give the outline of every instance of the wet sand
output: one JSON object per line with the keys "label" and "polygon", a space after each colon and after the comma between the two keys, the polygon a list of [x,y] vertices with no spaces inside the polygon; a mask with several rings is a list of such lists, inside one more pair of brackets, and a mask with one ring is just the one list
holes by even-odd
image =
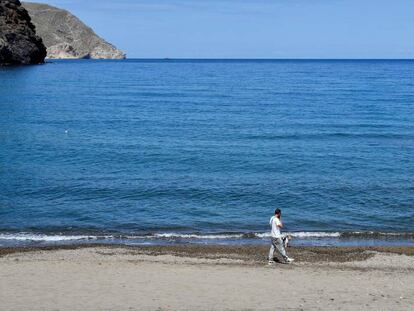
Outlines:
{"label": "wet sand", "polygon": [[277,263],[268,267],[266,257],[268,248],[264,246],[209,246],[197,245],[130,247],[93,245],[89,246],[69,246],[34,248],[0,248],[0,300],[1,310],[244,310],[411,310],[414,303],[414,247],[292,247],[288,251],[296,260],[294,264],[289,265]]}

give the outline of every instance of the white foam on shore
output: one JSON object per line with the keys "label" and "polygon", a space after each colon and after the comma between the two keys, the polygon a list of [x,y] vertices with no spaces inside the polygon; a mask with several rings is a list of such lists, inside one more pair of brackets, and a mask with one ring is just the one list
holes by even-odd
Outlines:
{"label": "white foam on shore", "polygon": [[[287,232],[283,234],[286,235],[291,235],[292,237],[301,238],[331,238],[340,237],[342,233],[336,232]],[[259,238],[270,238],[270,233],[256,233],[255,235]]]}
{"label": "white foam on shore", "polygon": [[[244,234],[240,233],[210,234],[191,234],[169,233],[162,233],[154,234],[147,237],[154,238],[161,238],[196,239],[224,239],[257,238],[261,239],[266,238],[270,238],[270,233],[267,232],[263,233],[248,233]],[[283,235],[290,235],[297,238],[332,238],[339,237],[342,235],[338,232],[288,232]]]}
{"label": "white foam on shore", "polygon": [[[240,233],[206,234],[199,234],[191,233],[187,234],[181,233],[156,233],[149,235],[130,235],[117,237],[113,236],[76,235],[55,235],[37,234],[27,233],[5,234],[0,234],[0,240],[30,241],[37,242],[54,242],[65,241],[88,240],[122,239],[132,240],[137,239],[141,240],[146,239],[202,239],[215,240],[238,239],[247,239],[256,238],[261,239],[270,238],[270,233]],[[290,232],[292,233],[285,233],[297,238],[340,237],[340,232]]]}
{"label": "white foam on shore", "polygon": [[368,231],[356,231],[352,232],[344,232],[341,236],[348,238],[363,239],[396,239],[400,238],[405,239],[414,240],[414,232],[388,232]]}
{"label": "white foam on shore", "polygon": [[169,233],[159,233],[157,234],[152,235],[149,237],[158,238],[172,238],[193,239],[233,239],[242,238],[245,236],[242,234],[210,234],[206,235],[194,234],[189,234]]}
{"label": "white foam on shore", "polygon": [[42,242],[40,241],[51,242],[65,241],[78,240],[88,240],[95,239],[99,238],[95,236],[75,235],[55,235],[33,234],[23,233],[20,233],[16,234],[0,234],[0,240],[6,240],[25,241]]}
{"label": "white foam on shore", "polygon": [[[62,241],[101,240],[174,240],[226,240],[249,239],[270,239],[270,232],[225,233],[213,233],[209,234],[168,232],[164,233],[155,233],[144,235],[82,235],[46,234],[40,234],[21,232],[19,233],[0,233],[0,240],[27,242],[58,242]],[[302,239],[307,239],[351,237],[359,238],[368,237],[405,237],[408,233],[389,232],[330,232],[284,232],[284,235],[290,235],[295,238]]]}
{"label": "white foam on shore", "polygon": [[213,240],[234,239],[239,239],[245,237],[245,235],[240,233],[240,234],[193,234],[171,233],[153,233],[155,234],[143,235],[130,235],[119,237],[122,239],[141,239],[139,240],[146,239],[172,239],[170,240],[179,239],[209,239]]}

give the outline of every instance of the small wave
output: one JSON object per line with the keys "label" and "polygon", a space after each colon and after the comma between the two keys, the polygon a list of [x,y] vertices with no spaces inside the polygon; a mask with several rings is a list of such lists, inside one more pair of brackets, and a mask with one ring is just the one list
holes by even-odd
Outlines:
{"label": "small wave", "polygon": [[[158,233],[142,235],[121,235],[117,236],[111,235],[107,236],[89,235],[57,235],[35,234],[28,233],[8,234],[0,234],[0,240],[30,241],[37,242],[54,242],[65,241],[88,240],[127,239],[125,240],[144,239],[208,239],[215,240],[238,239],[262,239],[270,237],[270,233],[263,233],[252,232],[248,233],[225,233],[209,234],[187,233],[189,234],[181,233]],[[338,237],[342,234],[338,232],[287,232],[285,233],[297,238],[307,238],[330,237]]]}
{"label": "small wave", "polygon": [[[228,233],[206,234],[200,234],[192,233],[188,234],[176,233],[160,233],[152,234],[144,236],[127,236],[124,238],[134,239],[141,238],[164,239],[211,239],[215,240],[216,239],[220,240],[225,239],[259,239],[270,238],[270,233],[266,232],[264,233],[250,232],[248,233]],[[285,235],[290,235],[297,238],[309,238],[336,237],[340,237],[342,233],[336,232],[286,232]]]}
{"label": "small wave", "polygon": [[[131,235],[88,235],[38,234],[21,232],[23,233],[6,233],[0,234],[0,240],[4,240],[26,242],[46,242],[97,241],[112,240],[116,241],[129,240],[170,240],[179,242],[179,240],[218,240],[261,239],[266,239],[270,238],[270,232],[224,233],[212,233],[208,234],[196,233],[181,233],[177,232],[155,233]],[[340,238],[371,239],[400,238],[407,239],[414,239],[414,232],[376,232],[372,231],[352,232],[285,232],[284,235],[290,235],[295,238],[300,239]]]}
{"label": "small wave", "polygon": [[158,238],[172,238],[193,239],[228,239],[241,238],[245,235],[241,234],[204,234],[206,235],[200,234],[189,234],[169,233],[159,233],[151,235],[151,237]]}
{"label": "small wave", "polygon": [[[338,232],[288,232],[284,234],[287,235],[291,235],[292,237],[299,238],[331,238],[340,237],[342,233]],[[270,233],[256,233],[255,235],[259,238],[268,238],[270,237]]]}
{"label": "small wave", "polygon": [[32,234],[22,233],[20,234],[0,234],[0,240],[4,240],[27,241],[39,242],[43,241],[48,242],[52,242],[82,240],[94,240],[100,238],[96,236],[74,235],[54,235],[36,234]]}

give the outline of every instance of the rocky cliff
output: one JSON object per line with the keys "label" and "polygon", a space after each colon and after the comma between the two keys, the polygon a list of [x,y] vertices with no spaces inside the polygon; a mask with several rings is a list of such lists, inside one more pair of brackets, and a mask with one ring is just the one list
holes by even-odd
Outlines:
{"label": "rocky cliff", "polygon": [[23,5],[29,13],[36,28],[37,33],[43,40],[47,48],[47,58],[54,59],[81,58],[104,59],[121,59],[125,58],[125,54],[95,34],[93,30],[87,26],[75,16],[65,10],[43,4],[25,2]]}
{"label": "rocky cliff", "polygon": [[25,9],[21,5],[20,1],[16,0],[0,0],[0,65],[29,64],[34,64],[43,63],[46,53],[46,49],[41,39],[36,34],[34,25],[31,22],[30,17]]}

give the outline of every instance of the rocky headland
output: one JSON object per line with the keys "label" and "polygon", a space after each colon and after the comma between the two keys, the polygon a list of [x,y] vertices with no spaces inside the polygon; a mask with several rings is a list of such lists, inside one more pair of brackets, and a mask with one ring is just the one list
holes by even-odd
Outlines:
{"label": "rocky headland", "polygon": [[21,5],[20,1],[16,0],[0,0],[0,65],[38,64],[43,63],[46,55],[46,49],[40,37],[36,35],[35,26],[32,24],[31,19],[27,11]]}
{"label": "rocky headland", "polygon": [[33,23],[36,27],[36,32],[42,39],[47,48],[47,58],[52,59],[79,59],[84,58],[89,59],[125,59],[125,54],[114,46],[98,36],[94,31],[75,16],[68,11],[45,4],[33,3],[24,2],[23,5],[28,11]]}

